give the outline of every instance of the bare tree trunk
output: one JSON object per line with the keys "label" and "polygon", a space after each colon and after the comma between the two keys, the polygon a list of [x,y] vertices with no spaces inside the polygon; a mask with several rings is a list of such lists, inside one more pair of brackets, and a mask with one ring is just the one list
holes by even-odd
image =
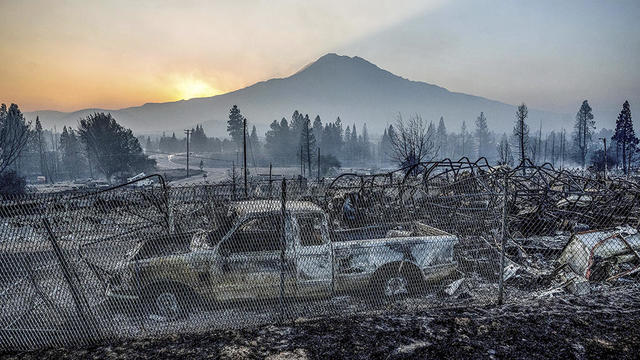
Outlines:
{"label": "bare tree trunk", "polygon": [[[519,125],[520,127],[520,146],[521,158],[520,156],[521,161],[520,162],[521,166],[523,166],[524,166],[525,159],[524,138],[524,120],[521,120]],[[523,176],[525,174],[525,170],[524,167],[522,169]]]}
{"label": "bare tree trunk", "polygon": [[583,162],[583,168],[586,168],[586,158],[588,151],[588,129],[587,120],[585,120],[585,128],[584,143]]}
{"label": "bare tree trunk", "polygon": [[307,162],[308,166],[309,176],[311,179],[311,164],[310,145],[310,131],[308,128],[307,133],[306,139],[307,155]]}
{"label": "bare tree trunk", "polygon": [[623,168],[623,172],[626,176],[627,172],[626,153],[626,143],[627,142],[623,141],[622,146],[622,156]]}
{"label": "bare tree trunk", "polygon": [[552,139],[551,156],[551,162],[554,167],[555,165],[555,134],[556,133],[552,132]]}

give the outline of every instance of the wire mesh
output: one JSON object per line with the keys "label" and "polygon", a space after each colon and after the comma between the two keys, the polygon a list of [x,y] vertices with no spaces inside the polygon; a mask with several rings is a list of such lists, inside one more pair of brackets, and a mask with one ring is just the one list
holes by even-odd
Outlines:
{"label": "wire mesh", "polygon": [[638,184],[623,178],[606,179],[598,176],[588,176],[567,171],[556,171],[549,166],[523,168],[513,172],[509,178],[508,197],[508,242],[504,250],[511,266],[505,270],[511,278],[506,289],[508,298],[516,299],[533,295],[540,296],[564,289],[574,294],[587,295],[594,285],[619,286],[628,281],[638,281],[633,276],[640,267],[640,244],[636,238],[638,223]]}
{"label": "wire mesh", "polygon": [[302,178],[273,181],[250,181],[246,190],[234,183],[166,187],[162,184],[145,187],[128,186],[95,193],[38,194],[1,200],[0,348],[23,349],[74,344],[87,344],[106,339],[160,336],[166,334],[244,327],[327,315],[373,312],[405,312],[429,307],[482,305],[515,300],[559,290],[585,294],[593,283],[630,281],[638,270],[637,185],[627,181],[596,180],[542,167],[509,170],[467,161],[422,164],[411,169],[376,175],[347,174],[331,180],[312,181]]}

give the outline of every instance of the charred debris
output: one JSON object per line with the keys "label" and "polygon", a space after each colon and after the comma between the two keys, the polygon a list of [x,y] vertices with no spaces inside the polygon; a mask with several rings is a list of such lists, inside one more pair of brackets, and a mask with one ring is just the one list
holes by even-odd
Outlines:
{"label": "charred debris", "polygon": [[382,218],[400,222],[408,218],[420,218],[430,225],[458,236],[462,239],[457,249],[462,277],[444,289],[449,294],[459,293],[459,289],[479,275],[491,281],[499,274],[499,258],[501,250],[501,238],[505,238],[505,262],[503,276],[515,296],[540,296],[564,289],[577,294],[584,294],[596,283],[611,285],[631,280],[636,282],[640,267],[640,236],[637,232],[640,222],[640,186],[635,178],[603,178],[595,174],[569,170],[557,170],[551,165],[535,166],[529,163],[516,168],[490,166],[484,158],[474,162],[464,158],[457,161],[446,161],[424,163],[390,173],[370,175],[344,174],[333,180],[326,192],[326,205],[341,226],[365,222],[374,223]]}
{"label": "charred debris", "polygon": [[[503,239],[505,245],[503,279],[509,287],[523,295],[532,292],[545,293],[556,287],[583,294],[593,282],[615,283],[637,277],[640,264],[638,233],[640,187],[635,179],[607,178],[565,170],[556,170],[549,163],[539,167],[529,163],[517,168],[489,165],[484,157],[474,162],[466,159],[428,162],[386,173],[374,174],[349,173],[316,182],[303,179],[288,180],[287,199],[312,201],[328,212],[331,230],[362,229],[373,232],[381,229],[403,231],[402,225],[416,220],[461,238],[456,250],[460,277],[445,287],[445,292],[454,297],[473,287],[464,284],[482,279],[492,284],[500,275],[500,261]],[[99,261],[93,261],[94,250],[106,244],[146,244],[144,251],[161,253],[185,251],[191,236],[199,229],[223,228],[232,202],[247,199],[279,199],[282,195],[279,181],[250,181],[246,198],[239,184],[200,185],[174,188],[166,186],[163,181],[143,188],[124,185],[94,193],[71,193],[2,200],[0,207],[0,225],[24,240],[37,242],[43,232],[38,218],[49,218],[56,235],[66,244],[70,244],[95,269],[100,269]],[[4,240],[1,247],[10,253],[15,246]]]}

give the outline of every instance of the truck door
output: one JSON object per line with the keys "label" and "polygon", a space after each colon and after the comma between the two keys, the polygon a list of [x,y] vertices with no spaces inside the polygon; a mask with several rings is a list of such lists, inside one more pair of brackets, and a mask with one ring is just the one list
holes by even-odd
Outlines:
{"label": "truck door", "polygon": [[296,229],[295,250],[296,277],[297,285],[297,296],[321,296],[331,294],[332,288],[332,260],[331,245],[329,239],[327,219],[323,213],[311,213],[307,214],[298,214],[295,218]]}
{"label": "truck door", "polygon": [[280,254],[282,232],[281,215],[261,216],[247,219],[227,238],[220,245],[220,263],[214,267],[216,274],[212,274],[216,280],[219,293],[216,295],[220,298],[271,298],[278,297],[280,286],[281,261]]}

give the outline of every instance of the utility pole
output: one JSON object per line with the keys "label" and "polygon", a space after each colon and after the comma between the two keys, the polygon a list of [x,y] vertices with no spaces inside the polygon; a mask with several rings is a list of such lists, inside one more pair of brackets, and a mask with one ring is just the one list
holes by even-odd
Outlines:
{"label": "utility pole", "polygon": [[186,135],[186,146],[187,156],[186,171],[187,175],[185,176],[189,177],[189,158],[190,154],[189,147],[189,141],[190,135],[192,132],[192,130],[186,129],[185,128],[184,132]]}
{"label": "utility pole", "polygon": [[58,151],[56,135],[57,135],[57,129],[55,125],[51,134],[51,137],[52,145],[54,153],[53,172],[53,176],[52,183],[56,181],[58,177]]}
{"label": "utility pole", "polygon": [[307,123],[307,137],[306,135],[307,143],[307,162],[309,174],[309,177],[311,180],[312,176],[311,160],[310,147],[310,135],[308,125]]}
{"label": "utility pole", "polygon": [[320,149],[318,146],[317,151],[317,178],[318,184],[320,181]]}
{"label": "utility pole", "polygon": [[503,305],[503,291],[504,277],[505,255],[505,249],[507,241],[507,218],[508,196],[507,192],[508,190],[508,179],[506,171],[504,177],[503,204],[501,234],[500,270],[500,274],[498,286],[498,305]]}
{"label": "utility pole", "polygon": [[565,129],[562,129],[561,138],[561,169],[564,169],[565,155],[565,150],[566,134]]}
{"label": "utility pole", "polygon": [[269,166],[269,196],[271,196],[272,192],[272,163],[270,163]]}
{"label": "utility pole", "polygon": [[604,147],[604,177],[605,181],[607,177],[607,168],[608,162],[607,151],[607,147],[606,138],[604,137],[600,139],[604,140],[603,141]]}
{"label": "utility pole", "polygon": [[246,130],[246,122],[247,118],[243,117],[243,156],[244,178],[244,194],[246,198],[247,196],[247,157]]}
{"label": "utility pole", "polygon": [[552,139],[551,154],[551,160],[552,166],[556,167],[555,166],[555,133],[553,132],[551,132]]}

